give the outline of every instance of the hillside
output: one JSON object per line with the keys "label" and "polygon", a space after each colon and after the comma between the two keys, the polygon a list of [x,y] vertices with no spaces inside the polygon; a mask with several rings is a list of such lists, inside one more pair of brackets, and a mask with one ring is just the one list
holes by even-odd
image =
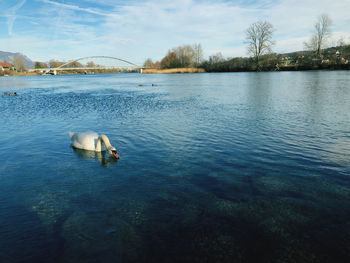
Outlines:
{"label": "hillside", "polygon": [[34,62],[29,58],[23,54],[21,53],[16,53],[0,51],[0,62],[7,62],[13,64],[13,62],[14,58],[19,57],[23,59],[25,61],[27,69],[28,68],[33,68],[34,66]]}
{"label": "hillside", "polygon": [[[323,50],[320,57],[316,57],[314,51],[299,51],[287,53],[265,55],[261,57],[260,68],[261,71],[292,70],[307,70],[330,69],[350,69],[350,45],[343,45],[345,46],[331,47]],[[257,71],[254,59],[253,58],[245,57],[241,57],[225,59],[221,58],[216,60],[215,57],[210,57],[209,60],[203,62],[200,66],[202,68],[207,72],[225,72],[248,71]]]}

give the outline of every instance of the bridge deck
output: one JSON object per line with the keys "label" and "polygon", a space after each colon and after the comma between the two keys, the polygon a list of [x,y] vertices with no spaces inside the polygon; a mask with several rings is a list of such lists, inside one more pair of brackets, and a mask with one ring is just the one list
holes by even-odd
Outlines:
{"label": "bridge deck", "polygon": [[142,69],[142,67],[123,66],[119,66],[117,67],[82,67],[64,68],[42,68],[32,69],[28,69],[29,72],[39,71],[43,71],[47,72],[52,71],[61,71],[80,70],[102,70],[121,69],[125,69],[129,70],[138,69]]}

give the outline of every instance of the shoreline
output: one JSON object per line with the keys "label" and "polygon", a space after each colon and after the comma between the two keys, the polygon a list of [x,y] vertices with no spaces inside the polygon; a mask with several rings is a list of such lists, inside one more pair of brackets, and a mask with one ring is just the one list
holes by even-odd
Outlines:
{"label": "shoreline", "polygon": [[[335,71],[342,70],[346,71],[350,70],[348,67],[344,68],[311,68],[297,69],[294,67],[284,67],[277,70],[263,70],[259,71],[247,70],[223,71],[206,71],[202,68],[183,68],[161,69],[143,69],[141,74],[185,74],[192,73],[190,74],[197,73],[233,73],[254,72],[289,72],[294,71],[292,72],[300,71],[298,72],[307,71]],[[9,74],[0,75],[0,77],[6,77],[29,76],[50,76],[34,72],[16,72],[12,75],[10,71]],[[73,73],[57,74],[58,75],[90,75],[111,74],[115,74],[126,73],[124,72],[106,72],[102,73],[86,74],[82,73],[72,72]],[[135,72],[127,72],[130,73],[137,73]]]}
{"label": "shoreline", "polygon": [[144,69],[142,70],[142,74],[168,74],[185,73],[206,73],[206,71],[202,68],[180,68],[162,69],[154,69],[148,68],[150,69]]}

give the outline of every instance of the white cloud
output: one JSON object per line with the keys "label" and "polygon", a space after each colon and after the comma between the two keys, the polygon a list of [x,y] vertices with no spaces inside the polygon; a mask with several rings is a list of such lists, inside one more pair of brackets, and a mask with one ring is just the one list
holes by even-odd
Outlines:
{"label": "white cloud", "polygon": [[41,2],[48,4],[50,4],[61,8],[70,9],[72,10],[85,12],[101,16],[106,16],[109,14],[101,11],[89,8],[82,8],[78,6],[74,5],[66,4],[53,1],[49,0],[41,0]]}
{"label": "white cloud", "polygon": [[7,19],[8,31],[9,35],[13,35],[13,25],[17,17],[16,14],[17,10],[18,10],[25,4],[26,0],[21,0],[23,1],[19,2],[18,3],[8,10]]}
{"label": "white cloud", "polygon": [[241,37],[244,30],[246,17],[250,17],[257,14],[257,10],[238,7],[226,2],[209,3],[207,2],[199,3],[189,0],[179,0],[175,1],[164,1],[160,2],[148,1],[142,3],[135,6],[125,6],[116,10],[117,12],[106,19],[105,28],[111,31],[117,32],[129,38],[134,38],[136,43],[145,47],[150,52],[156,55],[156,60],[164,56],[167,50],[175,46],[182,44],[202,43],[203,47],[207,49],[224,49],[227,42],[243,41]]}
{"label": "white cloud", "polygon": [[[109,55],[128,59],[135,63],[140,64],[148,57],[158,60],[162,58],[170,48],[185,44],[201,43],[206,57],[221,51],[225,57],[247,56],[244,41],[246,28],[252,23],[258,20],[268,20],[276,27],[274,37],[276,41],[275,52],[288,52],[303,49],[303,42],[309,38],[318,15],[327,12],[334,22],[333,31],[335,36],[342,34],[346,39],[349,33],[350,18],[347,13],[350,8],[350,0],[302,0],[281,0],[277,2],[269,0],[251,2],[248,6],[247,1],[201,0],[163,0],[125,1],[116,3],[112,0],[105,1],[99,0],[93,0],[75,1],[74,5],[51,0],[36,0],[45,3],[37,12],[37,18],[30,23],[32,27],[22,32],[20,38],[12,35],[11,48],[33,56],[33,59],[54,58],[67,60],[81,56],[96,55]],[[13,15],[14,19],[19,18],[16,12],[22,6],[16,5]],[[27,36],[31,35],[24,46],[19,44]],[[8,23],[12,33],[13,23]]]}
{"label": "white cloud", "polygon": [[247,6],[234,4],[238,2],[217,1],[167,0],[162,2],[149,0],[141,3],[120,7],[111,15],[106,18],[105,28],[109,31],[117,32],[124,37],[135,39],[135,43],[144,47],[143,52],[150,52],[155,59],[160,59],[169,48],[182,44],[201,43],[206,50],[206,55],[220,51],[226,56],[246,56],[246,50],[244,45],[245,31],[250,24],[258,20],[269,20],[276,29],[274,37],[277,42],[276,51],[291,51],[303,49],[303,43],[310,35],[318,15],[327,12],[332,18],[336,29],[348,24],[348,10],[350,10],[350,1],[323,0],[319,1],[313,0],[307,1],[295,0],[297,1],[281,0],[276,4],[272,1],[259,2]]}

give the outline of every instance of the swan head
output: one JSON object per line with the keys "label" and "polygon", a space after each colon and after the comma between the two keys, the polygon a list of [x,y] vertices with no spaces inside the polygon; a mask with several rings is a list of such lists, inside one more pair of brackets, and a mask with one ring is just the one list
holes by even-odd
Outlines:
{"label": "swan head", "polygon": [[118,155],[116,150],[112,150],[112,155],[117,159],[121,158],[118,156],[120,155]]}
{"label": "swan head", "polygon": [[119,159],[120,158],[118,154],[117,155],[117,151],[116,148],[115,148],[111,146],[107,148],[107,149],[109,153],[109,154],[113,155],[116,159]]}

